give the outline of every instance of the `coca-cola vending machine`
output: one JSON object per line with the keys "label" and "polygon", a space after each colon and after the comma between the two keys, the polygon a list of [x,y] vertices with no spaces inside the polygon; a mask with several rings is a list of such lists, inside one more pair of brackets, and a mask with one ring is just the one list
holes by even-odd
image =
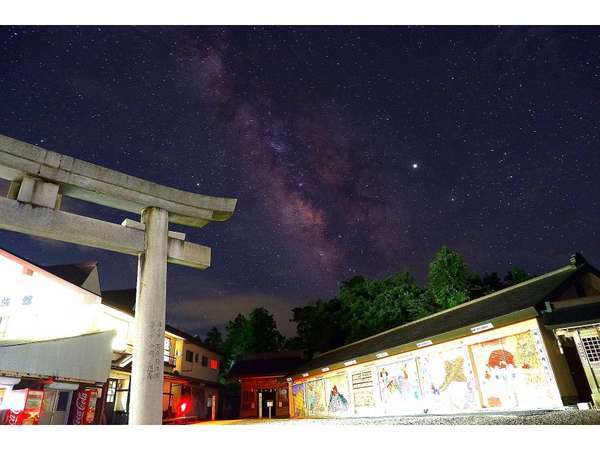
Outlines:
{"label": "coca-cola vending machine", "polygon": [[8,406],[4,416],[4,424],[9,425],[35,425],[39,423],[40,412],[44,393],[42,390],[24,389],[14,390],[7,393],[6,397],[4,400]]}
{"label": "coca-cola vending machine", "polygon": [[68,422],[69,424],[78,425],[89,425],[94,423],[96,404],[98,397],[98,390],[93,388],[86,388],[75,391]]}

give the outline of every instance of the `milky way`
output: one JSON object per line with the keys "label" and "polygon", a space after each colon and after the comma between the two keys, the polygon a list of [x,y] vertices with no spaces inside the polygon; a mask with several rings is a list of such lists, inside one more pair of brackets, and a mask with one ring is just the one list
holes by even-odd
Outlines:
{"label": "milky way", "polygon": [[[239,198],[237,212],[229,222],[186,231],[190,240],[213,246],[213,267],[203,273],[175,266],[169,269],[169,321],[193,332],[201,332],[255,306],[265,305],[277,315],[280,325],[289,334],[289,308],[335,294],[338,282],[354,275],[381,276],[408,269],[423,282],[429,262],[441,244],[457,249],[474,271],[503,271],[515,264],[537,273],[564,265],[572,251],[582,251],[593,262],[600,263],[599,147],[600,28],[520,27],[73,27],[58,28],[0,27],[0,133],[181,189]],[[44,264],[98,259],[105,288],[130,287],[135,283],[135,259],[1,232],[0,246]],[[81,202],[67,201],[64,208],[120,222],[127,213],[91,207]]]}

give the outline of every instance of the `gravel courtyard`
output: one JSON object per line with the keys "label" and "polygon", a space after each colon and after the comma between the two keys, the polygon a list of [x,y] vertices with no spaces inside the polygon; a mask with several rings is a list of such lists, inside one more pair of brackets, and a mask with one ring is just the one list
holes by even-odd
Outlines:
{"label": "gravel courtyard", "polygon": [[200,425],[249,425],[287,427],[293,427],[300,424],[308,424],[318,426],[361,425],[600,425],[600,410],[565,410],[563,411],[539,411],[491,414],[442,415],[379,417],[334,419],[325,418],[321,419],[250,419],[208,422],[204,422]]}

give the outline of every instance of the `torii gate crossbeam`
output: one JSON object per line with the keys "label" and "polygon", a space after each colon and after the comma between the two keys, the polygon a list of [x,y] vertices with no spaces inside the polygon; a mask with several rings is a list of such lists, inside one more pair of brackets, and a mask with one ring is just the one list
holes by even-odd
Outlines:
{"label": "torii gate crossbeam", "polygon": [[[166,278],[168,262],[203,269],[210,266],[211,254],[210,248],[185,241],[185,234],[167,230],[170,222],[201,228],[211,221],[226,221],[235,211],[236,199],[207,196],[183,191],[160,185],[0,135],[0,178],[10,182],[7,198],[0,197],[0,228],[22,233],[138,256],[137,291],[129,424],[162,424],[163,354],[166,307]],[[141,214],[141,223],[127,219],[120,225],[59,210],[64,195],[94,203]]]}

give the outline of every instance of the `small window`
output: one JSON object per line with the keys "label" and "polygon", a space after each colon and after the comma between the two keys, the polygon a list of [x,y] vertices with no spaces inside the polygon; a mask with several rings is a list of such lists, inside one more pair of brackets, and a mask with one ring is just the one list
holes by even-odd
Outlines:
{"label": "small window", "polygon": [[196,353],[194,356],[194,359],[195,363],[198,363],[199,358],[199,354]]}
{"label": "small window", "polygon": [[211,359],[210,362],[210,368],[215,370],[218,369],[218,360],[214,359]]}
{"label": "small window", "polygon": [[592,362],[600,362],[600,337],[588,337],[581,339],[584,346],[584,349],[589,361]]}
{"label": "small window", "polygon": [[193,362],[194,353],[192,351],[186,350],[186,361],[189,362]]}
{"label": "small window", "polygon": [[202,356],[202,365],[203,367],[207,367],[208,365],[208,357],[206,356]]}
{"label": "small window", "polygon": [[56,409],[56,411],[66,411],[68,402],[70,398],[71,392],[67,391],[60,391],[59,394]]}

